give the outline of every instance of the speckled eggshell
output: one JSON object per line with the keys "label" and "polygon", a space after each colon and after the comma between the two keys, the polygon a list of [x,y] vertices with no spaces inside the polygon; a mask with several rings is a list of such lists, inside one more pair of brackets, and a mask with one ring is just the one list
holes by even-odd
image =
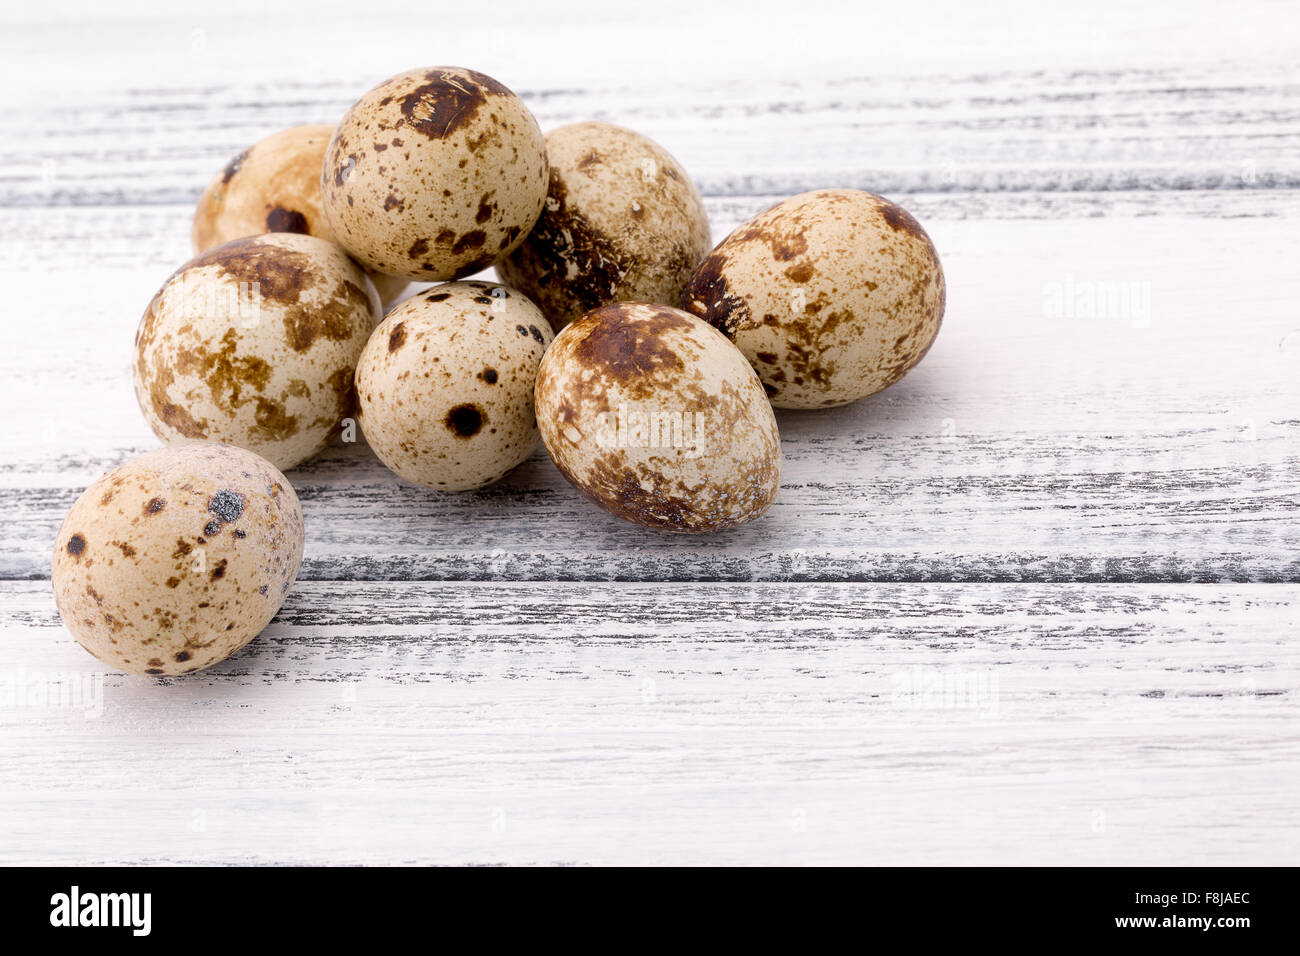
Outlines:
{"label": "speckled eggshell", "polygon": [[601,507],[634,523],[672,532],[699,532],[723,529],[760,517],[773,503],[780,479],[780,442],[775,418],[758,379],[741,353],[710,325],[673,307],[639,303],[617,303],[595,309],[563,329],[543,359],[536,385],[537,416],[542,438],[553,461],[565,477]]}
{"label": "speckled eggshell", "polygon": [[591,309],[617,300],[678,305],[685,285],[710,248],[712,234],[698,189],[675,158],[651,139],[633,131],[607,123],[585,122],[559,127],[545,136],[550,172],[546,209],[524,243],[496,267],[501,278],[537,302],[557,330]]}
{"label": "speckled eggshell", "polygon": [[264,629],[278,611],[300,567],[304,547],[303,518],[297,497],[285,477],[265,459],[243,449],[213,443],[182,442],[133,458],[99,478],[75,502],[57,534],[52,565],[52,585],[61,618],[79,643],[104,663],[126,672],[174,676],[211,666],[238,650]]}
{"label": "speckled eggshell", "polygon": [[937,335],[945,309],[946,286],[936,247],[916,220],[901,207],[878,196],[859,190],[823,190],[798,195],[766,210],[725,238],[702,263],[683,294],[683,306],[724,331],[756,368],[773,405],[785,408],[818,408],[845,404],[872,394],[896,382],[925,355]]}
{"label": "speckled eggshell", "polygon": [[234,240],[199,255],[170,277],[148,306],[137,330],[134,372],[137,399],[148,423],[162,440],[198,439],[225,442],[253,450],[281,469],[290,469],[323,448],[344,419],[354,414],[353,374],[356,361],[380,316],[378,296],[369,280],[338,246],[310,236],[276,233]]}
{"label": "speckled eggshell", "polygon": [[533,402],[533,390],[539,362],[553,335],[538,307],[516,291],[494,283],[462,281],[432,287],[395,307],[373,334],[357,367],[360,424],[369,444],[383,463],[402,478],[426,487],[447,491],[471,490],[495,482],[526,459],[537,446],[538,435]]}
{"label": "speckled eggshell", "polygon": [[[320,179],[326,147],[335,127],[327,125],[305,125],[288,128],[262,139],[232,159],[212,181],[200,197],[193,220],[192,239],[195,254],[234,239],[271,232],[287,232],[313,235],[328,241],[336,242],[322,216],[320,200]],[[390,303],[409,283],[408,279],[369,272],[370,277],[385,304]]]}
{"label": "speckled eggshell", "polygon": [[534,116],[514,93],[493,78],[464,68],[439,67],[401,73],[365,94],[344,116],[328,146],[322,173],[323,210],[335,236],[356,258],[369,268],[418,280],[439,281],[473,275],[516,247],[536,221],[547,194],[547,165],[544,141]]}

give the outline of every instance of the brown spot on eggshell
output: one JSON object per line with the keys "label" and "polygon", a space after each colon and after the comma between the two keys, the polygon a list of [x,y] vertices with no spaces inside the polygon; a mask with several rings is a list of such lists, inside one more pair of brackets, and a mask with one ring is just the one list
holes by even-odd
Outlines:
{"label": "brown spot on eggshell", "polygon": [[452,69],[433,69],[425,73],[425,81],[401,98],[400,109],[409,127],[432,139],[444,139],[468,124],[480,108],[486,104],[488,95],[512,96],[511,91],[490,77],[472,70]]}
{"label": "brown spot on eggshell", "polygon": [[458,255],[462,254],[468,250],[480,247],[486,242],[486,233],[481,230],[474,230],[458,238],[454,243],[452,247],[453,254]]}
{"label": "brown spot on eggshell", "polygon": [[706,320],[730,338],[734,338],[737,330],[751,320],[748,306],[743,299],[730,293],[727,286],[726,272],[728,260],[725,253],[716,250],[703,261],[686,286],[682,298],[682,307]]}
{"label": "brown spot on eggshell", "polygon": [[279,206],[275,206],[268,214],[266,218],[267,230],[271,232],[285,232],[305,234],[311,233],[307,218],[300,212]]}
{"label": "brown spot on eggshell", "polygon": [[171,400],[167,390],[174,380],[174,372],[170,369],[159,369],[148,386],[148,398],[155,413],[162,423],[186,438],[200,439],[208,437],[207,423],[198,420],[185,409]]}
{"label": "brown spot on eggshell", "polygon": [[481,411],[477,406],[470,404],[462,404],[454,407],[449,411],[446,417],[446,424],[449,429],[460,438],[470,438],[479,433],[484,423],[484,417]]}
{"label": "brown spot on eggshell", "polygon": [[793,282],[802,284],[808,282],[815,273],[815,269],[811,262],[804,262],[787,268],[784,274]]}
{"label": "brown spot on eggshell", "polygon": [[241,395],[244,385],[255,391],[264,388],[271,376],[271,367],[268,362],[253,356],[238,355],[238,333],[232,328],[221,337],[219,351],[202,352],[186,349],[178,352],[175,364],[175,371],[181,375],[195,375],[206,381],[214,404],[231,410],[242,404]]}
{"label": "brown spot on eggshell", "polygon": [[238,172],[249,153],[249,149],[245,149],[237,155],[225,166],[221,175],[221,180],[223,184],[228,184]]}
{"label": "brown spot on eggshell", "polygon": [[922,238],[928,243],[929,239],[917,220],[901,206],[887,200],[881,200],[880,211],[885,222],[895,230],[903,232],[917,238]]}
{"label": "brown spot on eggshell", "polygon": [[250,286],[255,283],[259,295],[274,302],[290,305],[298,302],[305,287],[316,282],[307,254],[285,248],[277,254],[268,254],[260,237],[248,237],[230,242],[199,254],[183,267],[190,270],[215,265],[222,274]]}
{"label": "brown spot on eggshell", "polygon": [[404,323],[399,322],[393,326],[389,334],[388,341],[388,350],[390,353],[396,351],[402,347],[406,340],[406,327]]}
{"label": "brown spot on eggshell", "polygon": [[683,368],[682,360],[676,349],[663,340],[663,333],[673,329],[689,328],[689,322],[673,309],[656,309],[648,320],[633,323],[624,321],[626,312],[616,304],[592,310],[582,319],[583,333],[573,353],[575,359],[584,367],[640,390],[652,387],[645,379],[653,373],[657,374],[677,372]]}
{"label": "brown spot on eggshell", "polygon": [[357,316],[371,309],[369,294],[350,279],[340,279],[331,296],[322,303],[287,310],[284,320],[289,347],[299,352],[307,351],[320,336],[336,342],[345,342],[355,337],[357,330]]}

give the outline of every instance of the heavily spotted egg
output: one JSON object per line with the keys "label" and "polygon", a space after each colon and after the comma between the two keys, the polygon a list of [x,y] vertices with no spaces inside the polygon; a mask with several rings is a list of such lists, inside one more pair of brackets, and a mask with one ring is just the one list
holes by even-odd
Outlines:
{"label": "heavily spotted egg", "polygon": [[148,423],[162,440],[200,439],[231,443],[257,452],[282,469],[290,469],[323,448],[355,409],[354,366],[379,317],[379,299],[370,281],[339,247],[308,235],[272,233],[232,241],[198,255],[169,278],[148,306],[137,330],[134,375],[137,399]]}
{"label": "heavily spotted egg", "polygon": [[710,325],[675,308],[645,303],[617,303],[597,308],[564,328],[543,358],[535,387],[538,424],[548,452],[562,474],[601,507],[632,522],[671,532],[697,532],[723,529],[755,519],[767,511],[775,499],[780,479],[780,442],[775,418],[755,373],[738,350]]}
{"label": "heavily spotted egg", "polygon": [[817,408],[845,404],[887,388],[918,363],[935,341],[943,316],[946,298],[945,278],[933,243],[917,221],[901,207],[876,195],[857,190],[823,190],[798,195],[768,209],[737,229],[719,244],[696,271],[683,296],[683,306],[723,331],[754,365],[774,406],[788,408]]}
{"label": "heavily spotted egg", "polygon": [[550,172],[546,209],[522,245],[496,266],[503,280],[524,292],[541,307],[557,330],[591,309],[618,300],[678,305],[684,287],[711,247],[710,227],[701,197],[681,164],[659,144],[637,132],[607,123],[585,122],[558,127],[545,136]]}

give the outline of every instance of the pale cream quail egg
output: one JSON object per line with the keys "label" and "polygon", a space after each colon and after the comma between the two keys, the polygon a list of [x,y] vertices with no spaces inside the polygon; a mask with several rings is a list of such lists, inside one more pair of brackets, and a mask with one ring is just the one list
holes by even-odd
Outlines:
{"label": "pale cream quail egg", "polygon": [[515,248],[537,220],[547,193],[547,164],[543,138],[538,124],[520,98],[497,80],[472,70],[450,67],[413,70],[390,78],[361,97],[344,116],[328,146],[322,174],[323,211],[334,235],[366,268],[419,280],[437,281],[472,276]]}
{"label": "pale cream quail egg", "polygon": [[[328,125],[300,125],[276,132],[245,149],[221,170],[201,195],[194,214],[192,229],[193,250],[197,254],[234,239],[270,232],[286,232],[307,234],[335,242],[320,210],[321,173],[326,147],[335,127]],[[390,303],[409,284],[409,280],[376,272],[368,272],[384,304]]]}
{"label": "pale cream quail egg", "polygon": [[471,490],[495,482],[526,459],[536,449],[538,434],[534,411],[534,387],[538,364],[553,335],[543,315],[530,300],[504,285],[461,280],[432,287],[395,307],[372,335],[357,367],[357,387],[360,404],[359,420],[368,443],[383,463],[404,479],[426,487],[449,491]]}
{"label": "pale cream quail egg", "polygon": [[304,548],[303,516],[293,488],[276,468],[254,453],[228,445],[202,442],[181,442],[133,458],[99,478],[75,501],[57,535],[52,564],[52,584],[59,612],[67,628],[85,649],[113,668],[133,673],[176,675],[208,667],[228,657],[262,631],[278,611],[300,567]]}

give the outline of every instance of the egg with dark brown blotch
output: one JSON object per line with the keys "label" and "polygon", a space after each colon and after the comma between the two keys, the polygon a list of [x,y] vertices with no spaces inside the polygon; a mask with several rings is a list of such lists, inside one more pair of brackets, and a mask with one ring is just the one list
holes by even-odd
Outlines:
{"label": "egg with dark brown blotch", "polygon": [[553,335],[539,308],[515,290],[499,284],[476,281],[458,281],[434,286],[396,306],[372,335],[357,366],[358,419],[370,447],[387,467],[406,480],[441,491],[465,491],[492,484],[525,460],[536,449],[538,434],[534,410],[534,386],[539,362]]}
{"label": "egg with dark brown blotch", "polygon": [[308,235],[272,233],[232,241],[202,253],[173,274],[151,301],[140,322],[135,341],[134,378],[137,400],[150,426],[163,442],[197,439],[230,443],[256,452],[286,471],[322,449],[355,411],[354,372],[356,362],[381,313],[378,297],[367,276],[338,246]]}
{"label": "egg with dark brown blotch", "polygon": [[52,564],[52,584],[58,609],[66,627],[86,650],[113,668],[133,673],[175,675],[206,668],[228,657],[262,631],[277,613],[298,572],[304,547],[303,517],[297,496],[285,477],[265,459],[238,447],[204,442],[181,442],[131,459],[98,479],[74,503],[57,534]]}
{"label": "egg with dark brown blotch", "polygon": [[322,209],[336,239],[367,268],[416,280],[436,281],[463,278],[489,266],[520,244],[542,210],[547,188],[547,162],[541,129],[521,99],[495,79],[471,70],[451,66],[408,71],[393,77],[363,95],[344,115],[328,146],[322,171]]}
{"label": "egg with dark brown blotch", "polygon": [[921,225],[901,206],[860,190],[821,190],[798,195],[767,209],[734,231],[708,255],[687,286],[682,307],[704,318],[727,335],[754,365],[772,402],[776,407],[808,409],[846,404],[875,393],[898,381],[925,356],[938,334],[946,304],[945,279],[936,249]]}
{"label": "egg with dark brown blotch", "polygon": [[741,353],[716,329],[694,316],[665,305],[618,302],[597,308],[564,328],[543,358],[536,383],[537,420],[544,444],[557,467],[568,480],[601,507],[626,520],[652,528],[675,532],[700,532],[724,529],[758,518],[772,506],[780,481],[780,442],[775,418],[756,375]]}
{"label": "egg with dark brown blotch", "polygon": [[[195,254],[234,239],[270,232],[287,232],[313,235],[331,242],[336,241],[324,220],[321,208],[321,173],[326,147],[335,127],[328,125],[301,125],[282,130],[258,141],[230,161],[212,180],[199,199],[192,223],[192,241]],[[410,282],[404,278],[368,272],[385,305],[393,300]]]}
{"label": "egg with dark brown blotch", "polygon": [[560,127],[546,134],[546,145],[550,172],[546,208],[523,244],[496,266],[503,280],[528,295],[543,309],[557,331],[590,309],[618,300],[678,305],[684,286],[710,249],[710,227],[700,194],[679,162],[659,144],[639,133],[609,123],[583,122]]}

